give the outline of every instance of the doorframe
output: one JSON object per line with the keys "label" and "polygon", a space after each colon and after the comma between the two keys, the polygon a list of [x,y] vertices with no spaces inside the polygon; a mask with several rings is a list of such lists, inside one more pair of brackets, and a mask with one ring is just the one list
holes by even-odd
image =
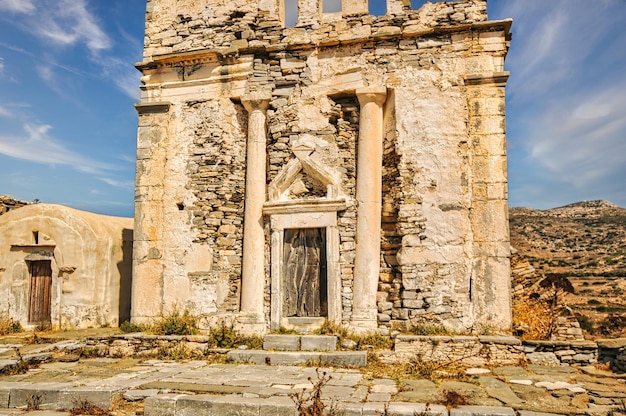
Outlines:
{"label": "doorframe", "polygon": [[271,207],[266,205],[266,215],[270,215],[271,240],[270,245],[271,256],[270,277],[271,282],[270,297],[270,329],[275,330],[280,327],[293,328],[288,317],[283,316],[283,308],[284,292],[282,288],[283,274],[284,240],[284,230],[300,228],[324,228],[326,233],[326,241],[328,321],[340,324],[342,319],[342,313],[341,280],[339,262],[339,251],[340,245],[339,232],[337,226],[337,211],[345,209],[345,201],[335,201],[319,202],[304,210],[301,204],[299,209],[294,209],[295,204],[282,204]]}

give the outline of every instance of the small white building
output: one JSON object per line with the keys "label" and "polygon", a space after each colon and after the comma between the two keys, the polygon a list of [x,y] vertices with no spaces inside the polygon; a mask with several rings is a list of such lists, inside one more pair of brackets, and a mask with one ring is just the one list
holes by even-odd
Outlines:
{"label": "small white building", "polygon": [[8,314],[24,326],[50,323],[54,328],[76,328],[106,325],[116,326],[129,318],[132,257],[133,219],[107,216],[81,211],[58,205],[44,204],[33,204],[16,209],[0,216],[0,311]]}

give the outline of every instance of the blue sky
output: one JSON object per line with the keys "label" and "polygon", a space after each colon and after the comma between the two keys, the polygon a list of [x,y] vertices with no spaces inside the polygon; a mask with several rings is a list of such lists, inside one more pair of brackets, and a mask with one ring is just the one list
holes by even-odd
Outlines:
{"label": "blue sky", "polygon": [[[0,193],[22,199],[64,204],[76,208],[113,215],[132,216],[136,130],[136,113],[133,107],[138,98],[139,73],[132,67],[141,57],[145,0],[0,0]],[[546,209],[581,200],[605,199],[626,207],[626,28],[626,0],[489,0],[490,19],[514,18],[513,39],[506,65],[511,74],[507,88],[507,132],[509,159],[510,205]],[[373,13],[381,13],[382,0],[371,0]]]}

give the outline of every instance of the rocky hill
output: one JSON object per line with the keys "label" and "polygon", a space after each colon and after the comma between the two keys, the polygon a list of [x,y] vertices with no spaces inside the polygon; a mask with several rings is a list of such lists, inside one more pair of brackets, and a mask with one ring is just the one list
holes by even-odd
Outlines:
{"label": "rocky hill", "polygon": [[548,210],[536,210],[528,208],[510,208],[510,221],[511,244],[520,253],[529,259],[535,268],[552,273],[564,273],[570,275],[597,275],[626,277],[626,209],[605,201],[586,201]]}
{"label": "rocky hill", "polygon": [[586,201],[548,210],[536,210],[528,208],[510,208],[511,245],[517,250],[518,261],[522,266],[526,261],[536,273],[536,281],[571,282],[571,290],[561,291],[559,302],[566,305],[576,315],[588,337],[609,337],[626,336],[626,302],[622,299],[626,289],[626,209],[605,201]]}

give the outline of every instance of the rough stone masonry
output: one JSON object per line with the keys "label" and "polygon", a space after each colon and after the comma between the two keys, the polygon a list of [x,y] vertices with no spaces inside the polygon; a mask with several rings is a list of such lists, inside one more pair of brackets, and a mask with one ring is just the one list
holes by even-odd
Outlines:
{"label": "rough stone masonry", "polygon": [[204,326],[227,319],[247,332],[263,333],[281,327],[311,330],[327,320],[361,332],[391,330],[432,323],[463,331],[508,330],[511,324],[505,128],[505,60],[510,38],[510,20],[488,21],[486,0],[427,3],[418,10],[411,10],[408,0],[387,0],[386,16],[369,15],[367,0],[342,0],[342,12],[324,13],[321,0],[299,0],[296,26],[285,27],[284,0],[147,0],[144,60],[136,66],[142,73],[138,136],[132,320],[144,323],[176,307],[200,314]]}

